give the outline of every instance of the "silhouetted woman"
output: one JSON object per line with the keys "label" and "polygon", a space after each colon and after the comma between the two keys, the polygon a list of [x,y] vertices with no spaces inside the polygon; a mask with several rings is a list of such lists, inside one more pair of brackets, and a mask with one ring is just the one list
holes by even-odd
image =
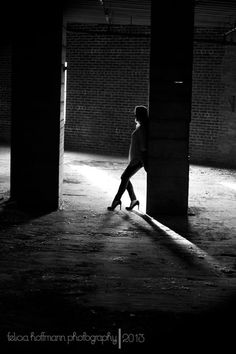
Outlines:
{"label": "silhouetted woman", "polygon": [[148,112],[146,106],[136,106],[134,110],[135,117],[136,127],[131,136],[131,142],[129,152],[129,163],[127,167],[121,176],[121,182],[117,194],[116,194],[111,206],[106,209],[110,210],[114,210],[119,204],[121,210],[121,198],[126,189],[127,190],[131,200],[130,206],[125,208],[128,210],[132,210],[137,205],[139,209],[139,202],[136,197],[130,178],[139,170],[144,167],[147,172],[147,141],[148,119]]}

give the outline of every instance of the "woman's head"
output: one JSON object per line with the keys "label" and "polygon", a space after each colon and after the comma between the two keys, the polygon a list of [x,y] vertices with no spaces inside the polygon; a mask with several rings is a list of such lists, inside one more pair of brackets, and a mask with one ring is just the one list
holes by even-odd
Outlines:
{"label": "woman's head", "polygon": [[146,106],[140,105],[141,106],[136,106],[134,110],[134,113],[136,117],[136,121],[140,123],[140,125],[146,125],[148,121],[148,111]]}

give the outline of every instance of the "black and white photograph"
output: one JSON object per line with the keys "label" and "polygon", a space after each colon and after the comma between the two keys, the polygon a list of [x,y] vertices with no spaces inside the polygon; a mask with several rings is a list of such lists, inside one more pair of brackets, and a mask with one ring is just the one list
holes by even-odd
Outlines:
{"label": "black and white photograph", "polygon": [[236,0],[65,0],[57,1],[4,1],[1,7],[0,32],[0,353],[33,353],[46,351],[72,353],[154,353],[231,352],[235,341],[236,291]]}

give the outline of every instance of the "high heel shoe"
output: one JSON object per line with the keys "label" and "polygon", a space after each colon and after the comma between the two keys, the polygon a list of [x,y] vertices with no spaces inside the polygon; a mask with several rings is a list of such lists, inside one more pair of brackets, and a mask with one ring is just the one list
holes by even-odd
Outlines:
{"label": "high heel shoe", "polygon": [[106,208],[110,211],[113,211],[119,204],[120,206],[120,211],[121,209],[121,203],[122,205],[121,200],[114,200],[112,203],[112,205]]}
{"label": "high heel shoe", "polygon": [[140,202],[137,200],[132,200],[129,207],[126,207],[126,210],[131,211],[137,204],[138,208],[139,209]]}

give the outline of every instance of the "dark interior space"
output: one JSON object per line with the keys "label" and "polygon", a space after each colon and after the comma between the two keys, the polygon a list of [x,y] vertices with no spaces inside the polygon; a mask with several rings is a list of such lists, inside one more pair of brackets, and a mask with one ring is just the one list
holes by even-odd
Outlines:
{"label": "dark interior space", "polygon": [[[236,1],[200,0],[184,2],[126,1],[66,0],[53,5],[43,1],[32,4],[24,3],[3,7],[0,28],[0,247],[0,307],[1,311],[0,344],[3,352],[57,350],[86,353],[152,351],[163,353],[175,350],[185,352],[220,349],[227,353],[234,339],[236,250],[235,194],[236,190],[236,115],[235,108],[236,86]],[[140,208],[127,212],[128,195],[124,195],[122,209],[107,210],[126,164],[131,134],[134,128],[134,107],[139,104],[146,105],[149,111],[148,171],[142,169],[133,179],[140,201]]]}

